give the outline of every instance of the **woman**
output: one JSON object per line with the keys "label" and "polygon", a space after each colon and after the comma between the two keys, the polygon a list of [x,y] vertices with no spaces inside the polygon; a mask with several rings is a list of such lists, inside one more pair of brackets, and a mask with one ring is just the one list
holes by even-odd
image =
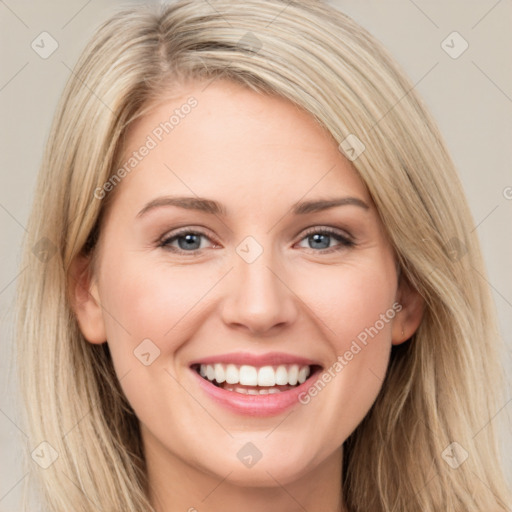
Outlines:
{"label": "woman", "polygon": [[158,9],[133,8],[105,22],[84,52],[63,95],[48,144],[26,242],[19,311],[20,371],[32,449],[47,509],[54,511],[302,510],[315,511],[506,511],[510,500],[496,451],[492,417],[500,406],[499,341],[488,288],[474,273],[485,271],[463,191],[437,129],[410,84],[380,45],[348,17],[319,2],[248,1],[244,2],[187,0]]}

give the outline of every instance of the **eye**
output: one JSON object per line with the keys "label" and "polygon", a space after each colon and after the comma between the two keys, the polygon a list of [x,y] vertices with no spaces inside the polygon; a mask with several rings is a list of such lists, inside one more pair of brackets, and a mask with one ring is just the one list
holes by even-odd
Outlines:
{"label": "eye", "polygon": [[[355,245],[355,242],[347,235],[339,231],[332,228],[322,228],[316,227],[308,230],[304,235],[301,241],[307,240],[310,249],[320,249],[317,252],[327,253],[342,250]],[[337,241],[338,245],[332,246],[330,245],[333,240]]]}
{"label": "eye", "polygon": [[211,241],[211,240],[206,234],[200,231],[188,229],[184,229],[164,238],[159,242],[159,246],[177,253],[194,253],[204,248],[201,243],[202,237]]}
{"label": "eye", "polygon": [[[314,227],[305,232],[301,241],[308,240],[309,249],[315,250],[313,252],[328,253],[336,251],[340,251],[349,247],[355,246],[355,242],[346,234],[333,228],[321,227]],[[170,251],[180,254],[186,254],[191,256],[198,255],[206,247],[201,243],[203,239],[208,240],[215,246],[216,245],[207,234],[199,230],[194,230],[187,228],[164,237],[158,244],[158,246]],[[338,243],[333,246],[330,244],[334,241]]]}

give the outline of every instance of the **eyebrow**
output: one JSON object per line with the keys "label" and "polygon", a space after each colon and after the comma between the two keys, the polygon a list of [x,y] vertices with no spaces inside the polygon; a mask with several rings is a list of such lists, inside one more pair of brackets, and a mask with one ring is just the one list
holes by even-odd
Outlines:
{"label": "eyebrow", "polygon": [[[155,199],[146,204],[138,213],[136,217],[141,217],[150,211],[161,207],[174,206],[190,210],[194,210],[215,215],[227,216],[227,211],[221,203],[213,200],[199,197],[173,196],[163,196]],[[291,210],[293,215],[301,215],[318,212],[340,206],[351,205],[360,207],[366,210],[370,208],[368,204],[361,199],[356,197],[340,197],[342,198],[321,199],[298,202],[293,205]]]}

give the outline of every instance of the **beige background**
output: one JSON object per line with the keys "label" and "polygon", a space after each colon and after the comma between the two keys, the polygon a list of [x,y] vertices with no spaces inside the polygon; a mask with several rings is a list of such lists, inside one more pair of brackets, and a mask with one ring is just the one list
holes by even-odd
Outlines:
{"label": "beige background", "polygon": [[[512,51],[512,2],[508,0],[335,0],[331,3],[353,17],[383,42],[405,69],[431,109],[440,126],[459,171],[473,212],[475,227],[481,240],[503,335],[512,348],[512,187],[512,122],[512,68],[510,64]],[[0,0],[1,67],[0,72],[1,140],[0,163],[0,423],[0,512],[17,512],[22,480],[26,477],[19,464],[21,449],[19,441],[25,435],[19,430],[12,362],[12,302],[18,274],[19,246],[28,215],[36,175],[57,99],[83,45],[101,21],[128,2],[85,0],[34,2],[27,0]],[[508,418],[504,435],[504,455],[511,475],[512,401],[506,403],[493,421]],[[47,59],[41,58],[31,47],[31,42],[44,30],[58,42],[58,49]],[[455,30],[470,46],[457,60],[450,57],[440,45]],[[462,48],[463,40],[451,37],[447,41],[452,53]],[[42,440],[31,440],[32,448]]]}

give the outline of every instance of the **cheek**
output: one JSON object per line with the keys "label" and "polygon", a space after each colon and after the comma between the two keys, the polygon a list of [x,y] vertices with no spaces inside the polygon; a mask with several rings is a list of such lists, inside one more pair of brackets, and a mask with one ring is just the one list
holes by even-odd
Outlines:
{"label": "cheek", "polygon": [[315,268],[308,277],[307,272],[302,272],[296,286],[300,290],[298,294],[322,322],[326,330],[326,334],[331,340],[337,354],[342,353],[349,348],[351,341],[358,338],[363,340],[370,330],[376,338],[374,326],[380,338],[390,338],[391,320],[397,315],[393,307],[396,290],[395,276],[384,258],[366,264],[362,261],[356,264],[333,267]]}
{"label": "cheek", "polygon": [[[307,274],[302,274],[303,289],[300,294],[322,322],[316,323],[323,326],[323,334],[330,344],[331,360],[322,377],[324,381],[303,398],[305,404],[313,401],[314,414],[323,417],[322,404],[329,403],[332,411],[341,416],[344,428],[332,432],[333,438],[340,441],[351,432],[364,417],[380,390],[390,357],[392,324],[400,308],[395,302],[396,286],[393,260],[375,258],[370,262],[359,261],[355,264],[332,268],[316,269],[310,280],[315,286],[306,287]],[[316,401],[316,393],[321,394],[323,398]]]}
{"label": "cheek", "polygon": [[[198,325],[197,318],[206,301],[202,299],[218,279],[211,271],[201,271],[192,265],[172,267],[162,262],[148,263],[146,258],[137,255],[132,258],[124,257],[117,265],[114,258],[103,265],[101,297],[103,301],[107,338],[115,370],[125,395],[141,421],[151,424],[160,421],[155,415],[155,404],[160,404],[159,411],[167,410],[169,404],[161,405],[167,396],[178,397],[183,395],[182,390],[173,377],[179,362],[176,357],[180,347],[192,336]],[[163,394],[154,390],[166,390]]]}
{"label": "cheek", "polygon": [[302,295],[320,319],[325,337],[329,342],[331,351],[331,360],[316,383],[299,399],[327,430],[327,437],[330,441],[327,450],[339,445],[351,434],[367,413],[381,389],[389,360],[391,345],[391,326],[399,308],[394,301],[396,290],[392,265],[385,265],[386,260],[375,259],[372,264],[339,267],[334,273],[332,268],[323,272],[315,271],[314,287],[310,287],[308,293],[303,289]]}
{"label": "cheek", "polygon": [[100,291],[104,308],[104,316],[109,344],[114,346],[121,345],[132,350],[145,339],[150,339],[163,351],[171,352],[177,348],[171,342],[178,344],[187,337],[187,330],[193,327],[191,319],[197,316],[207,302],[207,294],[219,279],[217,275],[205,266],[185,265],[172,267],[161,261],[148,263],[147,258],[135,256],[131,258],[123,258],[119,264],[106,264],[103,269],[102,290]]}

